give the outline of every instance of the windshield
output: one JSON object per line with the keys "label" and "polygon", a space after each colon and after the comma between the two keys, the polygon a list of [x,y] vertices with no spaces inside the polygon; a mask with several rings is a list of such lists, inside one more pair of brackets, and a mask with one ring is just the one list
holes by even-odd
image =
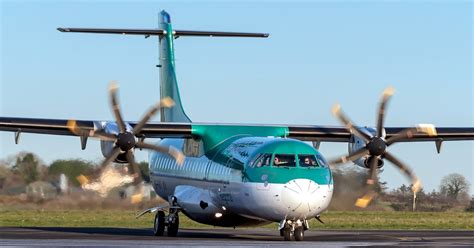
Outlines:
{"label": "windshield", "polygon": [[325,158],[321,155],[318,154],[317,157],[318,163],[323,167],[329,167],[329,165]]}
{"label": "windshield", "polygon": [[256,167],[269,166],[271,161],[271,154],[260,154],[252,164],[253,167]]}
{"label": "windshield", "polygon": [[316,161],[316,159],[314,155],[308,154],[310,155],[298,155],[299,159],[299,165],[302,167],[317,167],[318,165]]}
{"label": "windshield", "polygon": [[295,158],[295,155],[291,154],[275,154],[273,162],[274,167],[275,166],[294,167],[296,166]]}

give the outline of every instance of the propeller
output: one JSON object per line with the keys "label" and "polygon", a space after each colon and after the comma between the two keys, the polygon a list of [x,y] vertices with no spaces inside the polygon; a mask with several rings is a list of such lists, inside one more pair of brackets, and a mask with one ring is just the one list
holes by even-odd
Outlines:
{"label": "propeller", "polygon": [[412,138],[416,134],[424,133],[433,136],[437,135],[435,127],[429,124],[422,124],[412,128],[408,128],[401,131],[388,139],[385,139],[384,128],[384,123],[386,108],[387,104],[394,92],[394,88],[390,87],[383,91],[382,97],[380,101],[377,116],[376,131],[374,136],[359,129],[342,111],[340,105],[336,104],[332,110],[333,114],[341,121],[350,132],[364,140],[365,146],[347,155],[328,162],[332,165],[335,165],[357,160],[368,155],[367,162],[369,169],[368,177],[366,182],[368,189],[364,195],[356,201],[355,205],[363,208],[367,207],[375,195],[375,187],[378,186],[377,175],[377,169],[379,160],[386,159],[394,165],[405,175],[411,180],[413,192],[418,192],[421,188],[421,183],[411,169],[392,154],[387,151],[388,146],[400,141]]}
{"label": "propeller", "polygon": [[[137,186],[141,185],[142,179],[139,168],[135,160],[133,150],[135,148],[150,150],[170,155],[176,160],[177,164],[182,165],[185,157],[183,153],[175,148],[170,146],[163,146],[150,144],[143,142],[143,137],[138,137],[141,131],[146,124],[160,109],[174,107],[174,102],[171,98],[167,97],[161,100],[150,108],[139,122],[134,126],[132,130],[127,130],[127,126],[123,120],[117,95],[119,87],[117,83],[111,82],[109,88],[109,94],[112,110],[119,132],[116,134],[107,133],[101,130],[93,130],[82,127],[74,120],[69,120],[67,124],[70,131],[76,135],[94,137],[104,141],[113,141],[114,145],[111,151],[101,164],[99,168],[103,172],[107,171],[107,167],[121,154],[125,153],[126,158],[129,164],[131,174],[133,178],[133,185]],[[103,188],[111,188],[122,185],[118,182],[114,183],[116,180],[102,180],[102,175],[100,179],[104,185]],[[140,202],[143,195],[141,186],[132,197],[132,203]],[[82,175],[77,178],[82,185],[89,183],[88,178]],[[108,185],[113,183],[115,185]]]}

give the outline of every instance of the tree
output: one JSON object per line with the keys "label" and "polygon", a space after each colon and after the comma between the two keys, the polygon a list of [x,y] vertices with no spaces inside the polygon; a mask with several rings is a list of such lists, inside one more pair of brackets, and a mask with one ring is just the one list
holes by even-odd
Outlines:
{"label": "tree", "polygon": [[49,175],[57,175],[64,174],[73,185],[79,186],[79,182],[75,179],[81,174],[86,175],[90,173],[95,166],[93,163],[85,161],[78,159],[72,159],[68,160],[57,160],[52,163],[49,168]]}
{"label": "tree", "polygon": [[138,164],[139,170],[144,182],[149,183],[150,183],[149,168],[149,166],[147,162],[143,161]]}
{"label": "tree", "polygon": [[13,169],[14,173],[16,173],[20,175],[26,184],[39,180],[44,173],[44,168],[45,166],[40,163],[40,161],[35,154],[31,153],[25,153],[17,155],[15,165],[14,163]]}
{"label": "tree", "polygon": [[440,185],[440,193],[444,195],[453,199],[457,199],[458,200],[461,195],[465,195],[469,193],[469,188],[470,184],[469,183],[463,175],[456,173],[452,173],[442,178]]}

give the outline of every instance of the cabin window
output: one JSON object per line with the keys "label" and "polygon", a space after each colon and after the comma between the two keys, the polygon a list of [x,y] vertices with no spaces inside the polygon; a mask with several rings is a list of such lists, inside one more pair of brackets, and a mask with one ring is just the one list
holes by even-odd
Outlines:
{"label": "cabin window", "polygon": [[308,154],[310,155],[298,155],[299,161],[300,168],[301,167],[318,167],[318,162],[317,164],[316,157],[314,155]]}
{"label": "cabin window", "polygon": [[183,152],[185,156],[192,157],[200,157],[205,154],[204,153],[203,143],[202,141],[197,139],[189,138],[190,139],[185,139],[184,143]]}
{"label": "cabin window", "polygon": [[325,158],[321,155],[318,154],[316,157],[317,157],[318,162],[320,166],[325,167],[329,167],[329,165]]}
{"label": "cabin window", "polygon": [[269,166],[271,162],[271,154],[260,154],[252,165],[255,167]]}
{"label": "cabin window", "polygon": [[273,165],[276,166],[281,167],[279,166],[286,167],[294,167],[296,166],[296,162],[295,155],[293,154],[275,154],[273,161]]}

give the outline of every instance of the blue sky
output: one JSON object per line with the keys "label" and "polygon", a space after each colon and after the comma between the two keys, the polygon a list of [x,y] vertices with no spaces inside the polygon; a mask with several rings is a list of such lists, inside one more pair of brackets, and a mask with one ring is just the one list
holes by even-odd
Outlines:
{"label": "blue sky", "polygon": [[[357,124],[373,126],[379,97],[385,87],[392,85],[397,91],[389,105],[386,126],[409,126],[419,123],[432,123],[438,126],[473,126],[473,100],[472,61],[473,5],[469,2],[315,2],[216,2],[188,2],[114,1],[95,2],[1,1],[1,55],[0,116],[111,120],[106,90],[109,80],[119,80],[124,115],[127,120],[138,120],[146,109],[159,98],[157,61],[158,52],[156,39],[138,36],[67,34],[56,31],[56,27],[156,28],[158,12],[162,9],[169,11],[175,28],[224,31],[269,32],[270,39],[204,38],[181,38],[175,41],[178,77],[184,107],[192,120],[202,122],[340,125],[330,113],[331,106],[338,101]],[[397,144],[389,150],[411,166],[422,180],[427,190],[436,189],[442,176],[455,172],[465,175],[472,184],[474,177],[473,142],[445,142],[441,154],[437,155],[434,143]],[[48,163],[58,158],[80,158],[97,161],[102,158],[98,141],[90,141],[86,150],[81,152],[78,138],[22,134],[20,145],[14,145],[13,133],[1,133],[0,138],[0,160],[22,151],[33,151]],[[408,181],[388,164],[381,176],[393,188]],[[347,144],[325,144],[321,145],[321,151],[330,158],[347,152]],[[138,151],[139,160],[146,160],[146,153]]]}

